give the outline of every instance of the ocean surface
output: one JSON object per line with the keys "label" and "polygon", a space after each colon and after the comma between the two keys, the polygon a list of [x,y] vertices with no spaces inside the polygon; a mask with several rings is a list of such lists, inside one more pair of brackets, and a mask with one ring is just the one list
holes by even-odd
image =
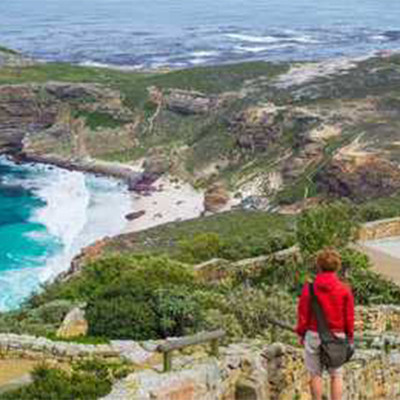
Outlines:
{"label": "ocean surface", "polygon": [[43,60],[54,61],[66,61],[83,64],[128,66],[134,68],[181,67],[251,60],[264,60],[317,59],[368,54],[378,49],[400,49],[400,1],[392,0],[150,0],[1,0],[0,5],[0,43],[23,51]]}
{"label": "ocean surface", "polygon": [[84,247],[103,237],[118,234],[124,229],[126,222],[124,216],[131,208],[130,196],[124,186],[112,179],[96,177],[78,172],[72,172],[48,166],[27,164],[17,165],[0,156],[0,311],[14,309],[33,292],[39,290],[42,284],[68,268],[73,257]]}

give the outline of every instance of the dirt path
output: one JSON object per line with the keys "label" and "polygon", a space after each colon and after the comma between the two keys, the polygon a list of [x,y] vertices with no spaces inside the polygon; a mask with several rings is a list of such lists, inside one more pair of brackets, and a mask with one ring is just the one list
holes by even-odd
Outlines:
{"label": "dirt path", "polygon": [[15,388],[19,386],[30,382],[30,373],[38,363],[34,361],[26,360],[13,360],[5,359],[0,361],[0,393]]}
{"label": "dirt path", "polygon": [[384,252],[364,245],[358,244],[357,247],[358,249],[369,256],[372,263],[375,271],[392,280],[396,283],[400,285],[400,259],[392,256]]}

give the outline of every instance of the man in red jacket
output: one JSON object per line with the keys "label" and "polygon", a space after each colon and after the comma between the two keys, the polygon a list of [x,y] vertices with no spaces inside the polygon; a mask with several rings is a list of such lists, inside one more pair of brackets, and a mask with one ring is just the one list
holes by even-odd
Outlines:
{"label": "man in red jacket", "polygon": [[[330,329],[335,335],[344,337],[347,335],[348,339],[353,343],[354,333],[354,299],[350,288],[339,279],[337,273],[340,269],[342,264],[340,254],[332,248],[327,248],[318,253],[316,261],[317,275],[314,284],[314,289],[328,323]],[[296,330],[300,338],[301,342],[305,347],[305,365],[311,377],[310,384],[313,400],[322,400],[323,390],[322,375],[323,369],[321,365],[319,348],[321,344],[317,328],[317,322],[311,308],[311,302],[308,283],[303,289],[298,306],[298,322]],[[330,369],[329,372],[331,379],[331,400],[342,400],[343,385],[342,374],[341,369]]]}

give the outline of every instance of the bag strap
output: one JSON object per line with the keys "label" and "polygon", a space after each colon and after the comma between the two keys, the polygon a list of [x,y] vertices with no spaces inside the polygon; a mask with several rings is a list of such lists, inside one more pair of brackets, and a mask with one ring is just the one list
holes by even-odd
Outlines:
{"label": "bag strap", "polygon": [[316,318],[318,331],[321,341],[324,342],[332,340],[334,336],[329,328],[329,326],[317,296],[316,296],[313,283],[309,283],[309,289],[311,297],[311,304],[312,310]]}

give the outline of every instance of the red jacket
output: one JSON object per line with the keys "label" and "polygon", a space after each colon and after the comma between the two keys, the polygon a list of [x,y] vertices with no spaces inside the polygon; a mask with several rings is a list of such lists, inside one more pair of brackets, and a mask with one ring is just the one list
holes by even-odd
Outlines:
{"label": "red jacket", "polygon": [[[315,280],[314,287],[315,293],[321,305],[331,331],[336,333],[343,332],[347,334],[349,340],[353,341],[354,335],[354,299],[350,288],[341,281],[334,272],[323,272],[318,274]],[[296,331],[302,338],[308,330],[317,332],[317,323],[311,309],[311,302],[308,283],[303,289],[298,305],[298,322]]]}

